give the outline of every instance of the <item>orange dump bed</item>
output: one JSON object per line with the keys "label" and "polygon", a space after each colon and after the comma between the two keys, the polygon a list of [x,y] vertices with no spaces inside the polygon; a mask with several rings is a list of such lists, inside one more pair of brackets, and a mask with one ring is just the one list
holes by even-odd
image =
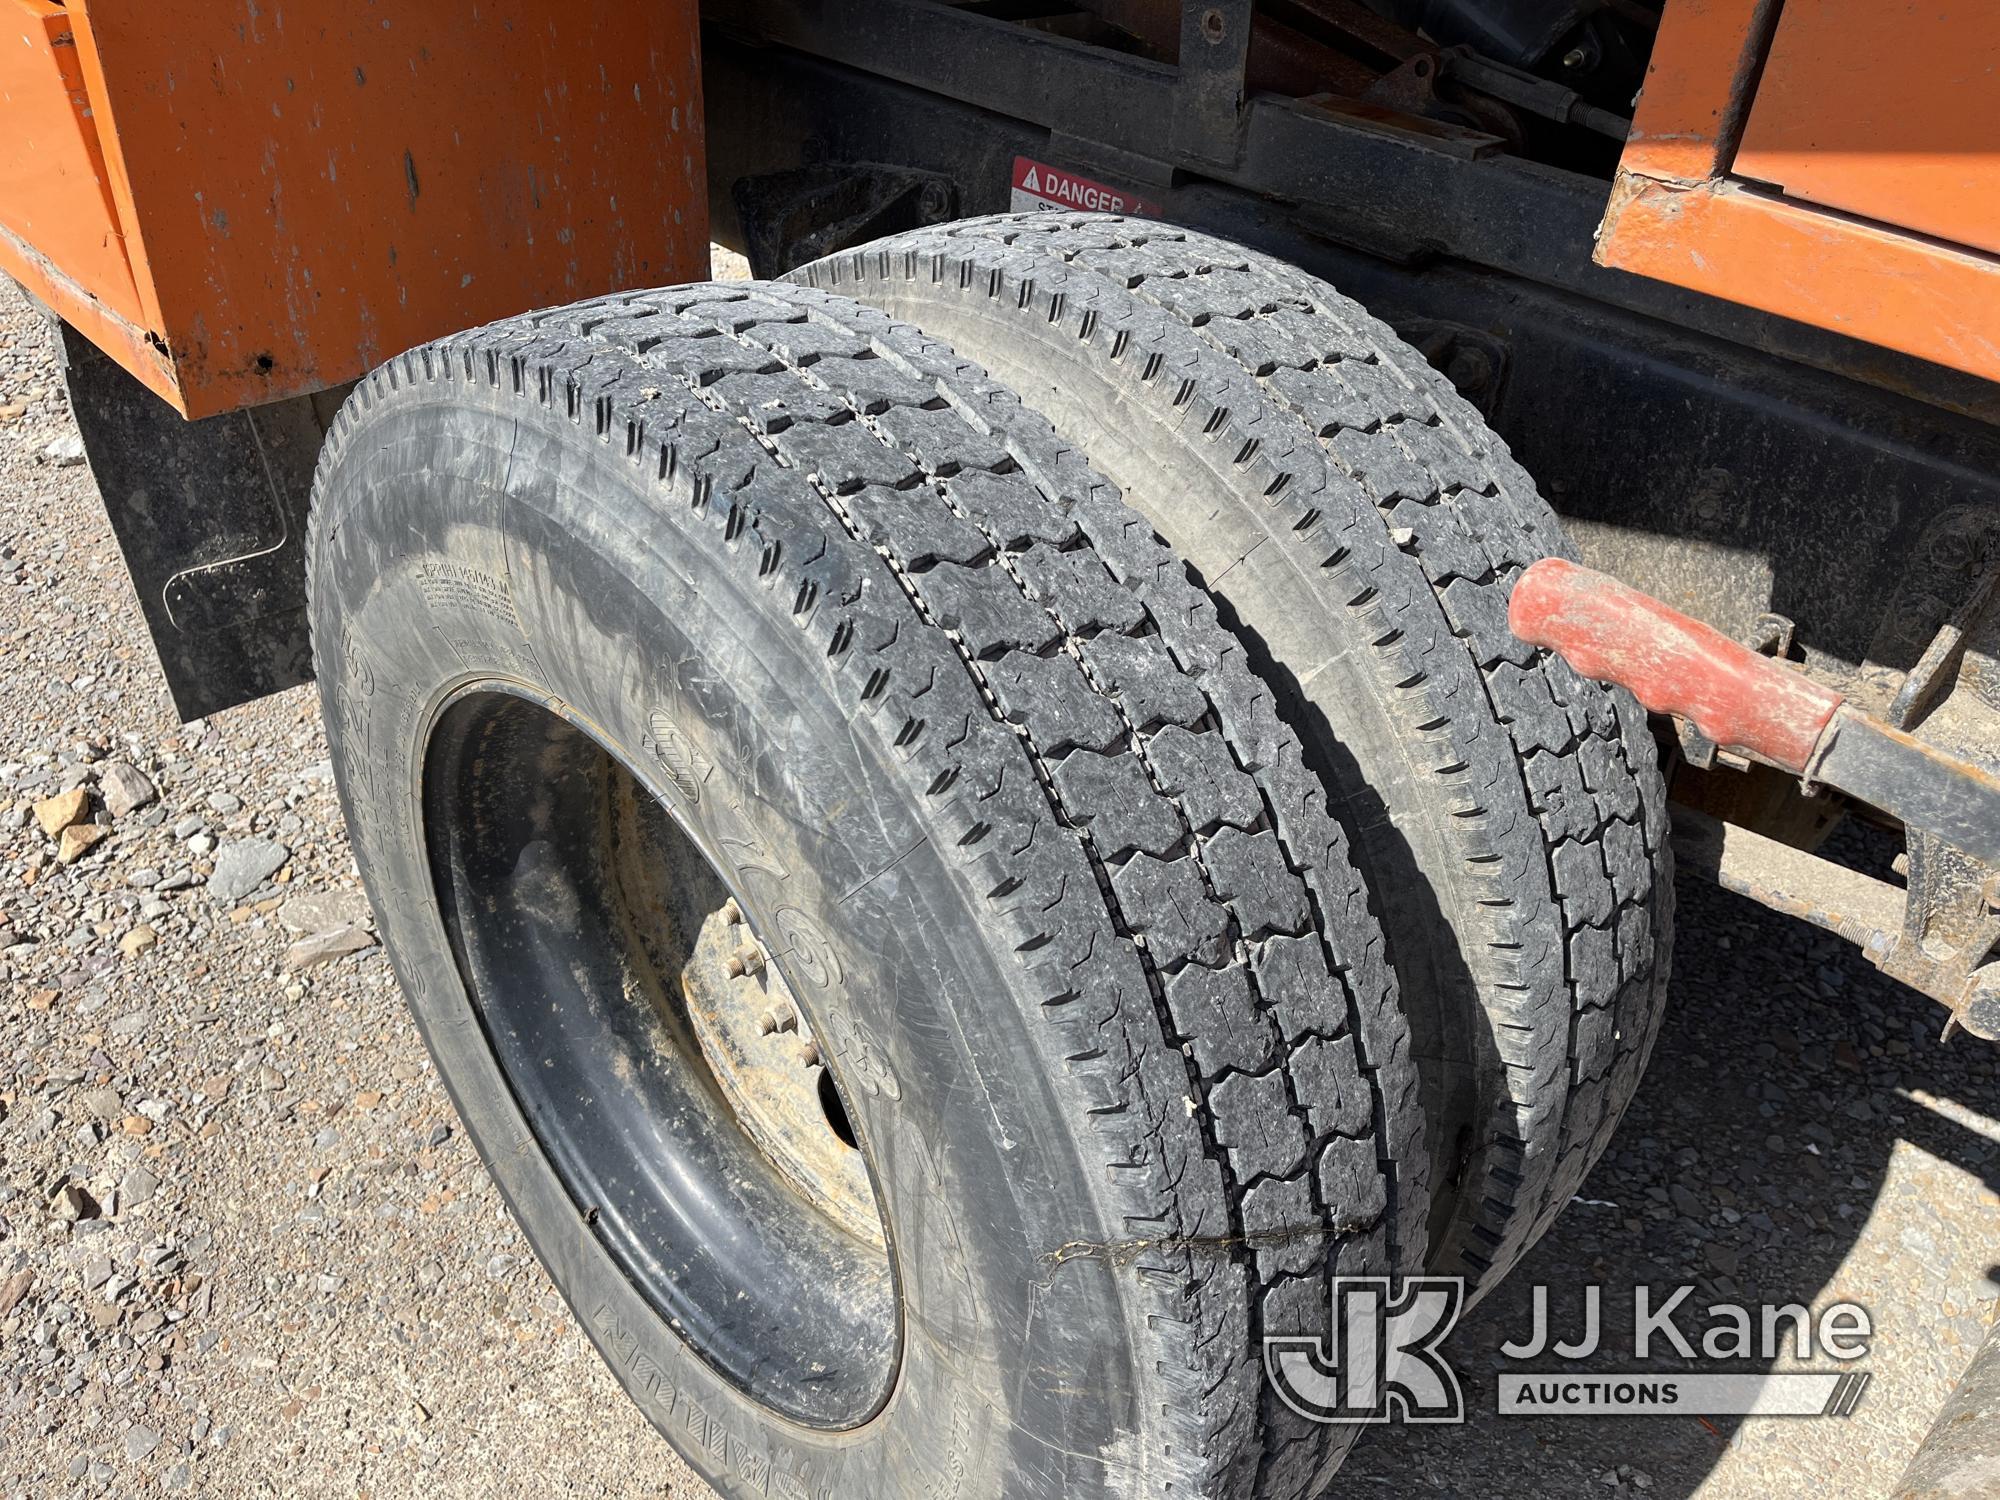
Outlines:
{"label": "orange dump bed", "polygon": [[0,0],[0,266],[188,416],[197,417],[337,385],[420,341],[534,307],[704,275],[708,242],[695,0],[598,7],[483,0],[481,5],[304,0],[264,9],[175,0],[132,3]]}
{"label": "orange dump bed", "polygon": [[1821,0],[1777,6],[1769,0],[1669,0],[1597,250],[1601,263],[1735,301],[1991,379],[2000,379],[2000,7],[1987,0],[1928,0],[1922,5],[1885,6],[1877,0]]}

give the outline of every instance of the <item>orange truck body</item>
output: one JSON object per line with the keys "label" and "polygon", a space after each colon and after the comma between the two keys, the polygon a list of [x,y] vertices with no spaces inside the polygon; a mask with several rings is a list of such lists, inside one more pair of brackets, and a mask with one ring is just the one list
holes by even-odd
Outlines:
{"label": "orange truck body", "polygon": [[196,418],[336,386],[419,342],[526,309],[705,275],[708,238],[695,0],[591,7],[499,0],[464,3],[304,0],[267,8],[178,0],[0,1],[0,266],[187,417]]}
{"label": "orange truck body", "polygon": [[1669,0],[1596,251],[1602,264],[1764,310],[1989,379],[2000,379],[2000,7],[1987,0],[1936,0],[1890,7],[1873,0],[1823,0],[1779,6],[1772,0]]}
{"label": "orange truck body", "polygon": [[[704,274],[707,236],[696,3],[551,8],[519,0],[222,7],[204,1],[0,0],[0,266],[189,418],[340,385],[403,347],[528,308]],[[2000,10],[1986,0],[1940,0],[1891,10],[1869,0],[1668,0],[1645,87],[1597,242],[1599,263],[1795,319],[1989,379],[2000,379]]]}

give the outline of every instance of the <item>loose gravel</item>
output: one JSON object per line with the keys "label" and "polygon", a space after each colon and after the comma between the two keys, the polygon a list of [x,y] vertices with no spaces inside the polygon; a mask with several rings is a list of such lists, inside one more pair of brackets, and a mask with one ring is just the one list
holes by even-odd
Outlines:
{"label": "loose gravel", "polygon": [[709,1494],[625,1401],[504,1212],[409,1023],[348,851],[310,687],[186,726],[175,721],[134,597],[79,448],[41,321],[0,283],[0,1496],[107,1495],[490,1497],[498,1494],[700,1496]]}
{"label": "loose gravel", "polygon": [[[0,295],[0,1496],[192,1494],[226,1496],[708,1495],[624,1400],[518,1235],[462,1133],[404,1011],[346,846],[310,688],[187,725],[176,722],[72,425],[43,327],[10,288]],[[1891,1484],[1995,1314],[2000,1274],[2000,1050],[1962,1038],[1938,1045],[1939,1008],[1882,978],[1844,944],[1683,878],[1681,944],[1666,1028],[1648,1078],[1611,1151],[1552,1234],[1451,1341],[1472,1414],[1466,1427],[1380,1429],[1356,1448],[1335,1494],[1564,1497],[1630,1490],[1662,1497],[1869,1496]],[[1551,1284],[1559,1313],[1593,1280],[1623,1310],[1633,1284],[1699,1286],[1693,1301],[1858,1299],[1876,1314],[1871,1389],[1845,1421],[1498,1418],[1491,1413],[1500,1342],[1527,1334],[1529,1287]],[[1609,1347],[1595,1368],[1631,1367]]]}

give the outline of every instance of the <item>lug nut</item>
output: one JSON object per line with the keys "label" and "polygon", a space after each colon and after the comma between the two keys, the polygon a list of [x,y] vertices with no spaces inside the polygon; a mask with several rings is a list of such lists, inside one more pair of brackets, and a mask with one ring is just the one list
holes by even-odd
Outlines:
{"label": "lug nut", "polygon": [[795,1011],[788,1005],[770,1007],[760,1019],[759,1030],[761,1035],[770,1035],[777,1032],[787,1032],[796,1030],[798,1021]]}

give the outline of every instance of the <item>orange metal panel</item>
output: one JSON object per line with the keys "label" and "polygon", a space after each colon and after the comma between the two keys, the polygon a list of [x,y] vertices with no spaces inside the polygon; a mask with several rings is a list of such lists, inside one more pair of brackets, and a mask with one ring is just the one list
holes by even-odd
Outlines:
{"label": "orange metal panel", "polygon": [[[1980,250],[1861,220],[1730,179],[1776,11],[1774,0],[1669,0],[1630,137],[1597,239],[1598,263],[1758,308],[1990,379],[2000,380],[2000,263]],[[1878,12],[1857,35],[1884,51],[1900,45],[1895,29],[1908,7],[1887,18]],[[1851,92],[1823,101],[1835,113],[1852,103]]]}
{"label": "orange metal panel", "polygon": [[1990,0],[1932,0],[1885,9],[1879,0],[1819,0],[1811,5],[1788,5],[1781,15],[1732,172],[1778,185],[1794,197],[2000,254],[2000,8]]}
{"label": "orange metal panel", "polygon": [[1693,182],[1710,178],[1726,168],[1730,140],[1740,122],[1740,107],[1761,56],[1765,22],[1776,0],[1668,0],[1621,163],[1621,170],[1655,178]]}
{"label": "orange metal panel", "polygon": [[[163,344],[172,373],[167,394],[190,417],[332,386],[421,341],[524,309],[703,275],[707,241],[695,0],[547,6],[528,0],[297,0],[278,8],[216,6],[211,0],[82,0],[71,8],[83,78],[105,143],[110,195],[135,277],[137,320]],[[130,346],[83,325],[128,368],[141,358]]]}
{"label": "orange metal panel", "polygon": [[130,321],[140,317],[140,307],[113,210],[67,12],[43,0],[0,0],[0,217],[0,260],[40,292],[54,274],[66,279],[87,298],[101,301],[108,316]]}
{"label": "orange metal panel", "polygon": [[1726,183],[1687,188],[1656,183],[1629,186],[1615,214],[1615,232],[1600,239],[1600,262],[1792,318],[1992,379],[2000,379],[2000,267],[1983,256],[1836,217]]}

